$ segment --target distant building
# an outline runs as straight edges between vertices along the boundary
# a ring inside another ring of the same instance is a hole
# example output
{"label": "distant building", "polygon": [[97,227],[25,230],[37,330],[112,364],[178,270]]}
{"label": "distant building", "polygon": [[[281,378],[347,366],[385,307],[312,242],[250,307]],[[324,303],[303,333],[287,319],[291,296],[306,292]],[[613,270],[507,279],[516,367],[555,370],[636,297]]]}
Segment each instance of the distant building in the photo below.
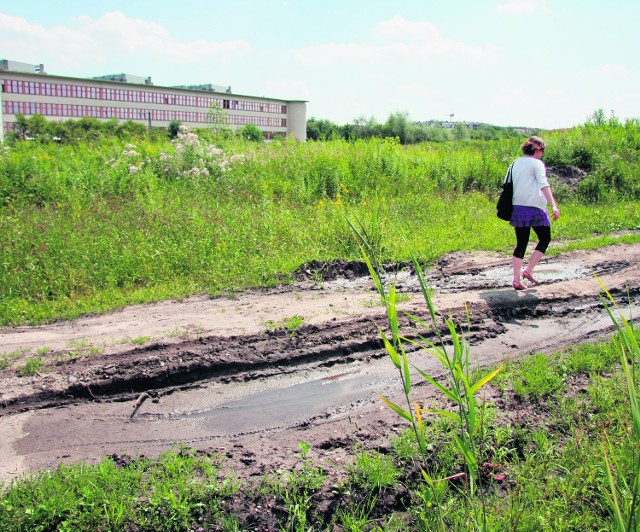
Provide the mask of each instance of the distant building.
{"label": "distant building", "polygon": [[43,115],[45,119],[59,121],[89,117],[105,121],[115,119],[122,121],[128,120],[143,123],[149,127],[167,128],[171,121],[178,121],[193,128],[207,127],[214,123],[236,130],[247,124],[254,124],[268,138],[291,136],[301,141],[306,141],[306,100],[289,100],[233,94],[230,87],[209,84],[174,87],[153,86],[150,76],[146,78],[124,74],[107,75],[89,79],[45,74],[44,65],[33,65],[7,60],[0,60],[0,142],[3,135],[15,129],[16,115],[21,114],[27,117],[38,114]]}
{"label": "distant building", "polygon": [[114,74],[94,77],[93,79],[101,80],[112,81],[123,83],[138,84],[153,85],[150,77],[145,78],[124,73]]}
{"label": "distant building", "polygon": [[182,85],[178,86],[174,86],[174,88],[181,88],[186,89],[206,91],[213,92],[221,92],[229,94],[233,93],[230,86],[226,87],[221,85],[205,84],[200,84],[198,85],[188,85],[186,86]]}
{"label": "distant building", "polygon": [[9,70],[19,72],[29,72],[36,73],[45,74],[44,68],[44,64],[34,65],[20,62],[16,61],[1,59],[0,62],[0,71]]}

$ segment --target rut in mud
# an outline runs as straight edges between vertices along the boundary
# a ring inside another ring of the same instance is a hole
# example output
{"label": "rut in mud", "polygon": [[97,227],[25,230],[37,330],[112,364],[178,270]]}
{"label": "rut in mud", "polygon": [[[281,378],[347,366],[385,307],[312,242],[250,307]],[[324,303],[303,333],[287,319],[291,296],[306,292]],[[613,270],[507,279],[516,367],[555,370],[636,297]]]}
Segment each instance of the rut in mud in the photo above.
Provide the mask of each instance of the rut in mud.
{"label": "rut in mud", "polygon": [[[0,478],[7,479],[32,468],[48,467],[68,460],[97,460],[111,453],[150,454],[159,452],[178,442],[205,448],[225,448],[229,456],[258,471],[285,464],[295,442],[305,439],[334,458],[342,440],[359,433],[371,441],[397,427],[397,421],[381,407],[375,391],[392,396],[399,392],[397,378],[380,341],[379,327],[385,329],[386,317],[362,263],[307,264],[299,270],[296,283],[268,291],[243,293],[231,298],[211,299],[204,297],[125,309],[108,315],[83,318],[70,323],[0,330],[2,352],[48,348],[44,369],[29,378],[16,375],[20,359],[0,373],[0,437],[7,442],[0,456]],[[509,257],[484,253],[458,253],[447,256],[426,273],[427,282],[434,290],[434,303],[442,315],[452,316],[470,344],[473,364],[483,366],[535,352],[548,352],[612,332],[598,295],[594,272],[630,312],[637,311],[640,296],[639,245],[627,245],[545,259],[536,272],[542,283],[521,293],[510,289]],[[403,295],[400,309],[430,322],[415,276],[407,264],[389,268],[389,278]],[[434,360],[423,352],[409,352],[418,366],[437,377],[442,372]],[[409,338],[419,335],[433,338],[434,332],[404,317],[400,329]],[[69,357],[81,340],[103,348],[98,353]],[[151,340],[139,348],[117,340],[144,336]],[[291,328],[286,325],[292,316],[298,316],[302,325]],[[426,397],[432,392],[415,378],[415,384]],[[184,331],[181,336],[167,334],[168,329]]]}

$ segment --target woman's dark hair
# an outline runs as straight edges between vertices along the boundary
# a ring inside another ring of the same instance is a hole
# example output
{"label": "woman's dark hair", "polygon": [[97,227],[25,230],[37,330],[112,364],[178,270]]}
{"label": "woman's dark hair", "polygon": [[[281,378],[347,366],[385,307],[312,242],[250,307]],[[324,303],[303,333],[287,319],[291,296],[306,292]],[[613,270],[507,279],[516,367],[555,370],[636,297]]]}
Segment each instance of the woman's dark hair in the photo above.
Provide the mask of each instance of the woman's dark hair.
{"label": "woman's dark hair", "polygon": [[537,149],[545,150],[546,145],[544,141],[541,137],[536,136],[532,136],[526,141],[522,144],[521,148],[522,152],[526,155],[533,155]]}

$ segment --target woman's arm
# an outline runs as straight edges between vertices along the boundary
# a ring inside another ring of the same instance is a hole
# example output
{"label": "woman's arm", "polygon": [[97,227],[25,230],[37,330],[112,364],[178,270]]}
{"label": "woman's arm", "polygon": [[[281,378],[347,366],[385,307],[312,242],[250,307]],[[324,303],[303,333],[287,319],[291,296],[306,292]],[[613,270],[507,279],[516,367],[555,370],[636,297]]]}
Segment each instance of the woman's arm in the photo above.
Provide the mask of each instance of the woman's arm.
{"label": "woman's arm", "polygon": [[555,200],[550,186],[542,188],[542,192],[548,203],[552,207],[553,215],[553,220],[557,220],[559,218],[560,214],[557,204]]}

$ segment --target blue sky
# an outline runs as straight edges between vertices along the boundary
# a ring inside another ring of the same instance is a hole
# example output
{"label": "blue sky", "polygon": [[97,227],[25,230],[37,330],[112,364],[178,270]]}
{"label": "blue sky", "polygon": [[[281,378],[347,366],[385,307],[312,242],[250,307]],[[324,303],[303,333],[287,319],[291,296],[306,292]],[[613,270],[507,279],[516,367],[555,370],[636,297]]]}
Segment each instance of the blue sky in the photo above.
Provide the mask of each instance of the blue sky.
{"label": "blue sky", "polygon": [[231,87],[234,93],[308,101],[308,116],[344,124],[363,117],[383,122],[394,112],[407,112],[411,120],[448,119],[483,122],[503,126],[528,126],[549,129],[581,125],[597,108],[623,119],[640,117],[640,3],[636,0],[450,0],[231,0],[185,0],[181,2],[158,0],[1,0],[0,5],[0,58],[44,64],[47,73],[83,77],[125,72],[151,78],[156,85],[212,83]]}

